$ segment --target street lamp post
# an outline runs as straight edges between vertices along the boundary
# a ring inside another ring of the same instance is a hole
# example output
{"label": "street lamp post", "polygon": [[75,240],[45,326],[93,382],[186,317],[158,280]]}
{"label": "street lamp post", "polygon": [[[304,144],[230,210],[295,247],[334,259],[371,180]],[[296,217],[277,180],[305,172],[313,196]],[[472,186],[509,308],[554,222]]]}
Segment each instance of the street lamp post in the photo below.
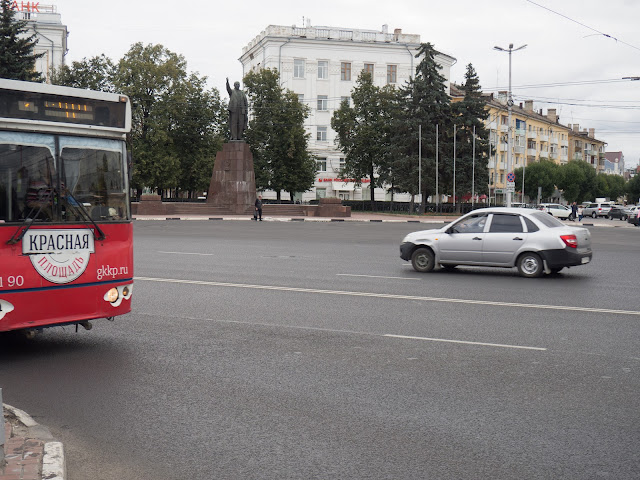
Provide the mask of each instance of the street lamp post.
{"label": "street lamp post", "polygon": [[[526,44],[514,49],[513,44],[509,44],[508,50],[494,45],[494,49],[504,52],[508,52],[509,56],[509,80],[507,104],[508,110],[508,141],[507,164],[507,176],[510,172],[511,174],[512,166],[512,107],[514,103],[512,98],[511,85],[511,56],[512,52],[523,49],[527,46]],[[507,188],[507,207],[511,207],[512,191]]]}

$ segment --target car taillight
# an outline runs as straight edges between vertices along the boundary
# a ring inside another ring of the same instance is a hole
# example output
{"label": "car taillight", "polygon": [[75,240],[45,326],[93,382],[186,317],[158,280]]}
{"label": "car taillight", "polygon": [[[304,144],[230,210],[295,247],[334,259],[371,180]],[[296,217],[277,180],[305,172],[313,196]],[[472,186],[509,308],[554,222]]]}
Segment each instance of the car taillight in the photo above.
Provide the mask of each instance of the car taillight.
{"label": "car taillight", "polygon": [[577,248],[578,244],[577,237],[574,235],[561,235],[561,237],[560,237],[567,246],[571,248]]}

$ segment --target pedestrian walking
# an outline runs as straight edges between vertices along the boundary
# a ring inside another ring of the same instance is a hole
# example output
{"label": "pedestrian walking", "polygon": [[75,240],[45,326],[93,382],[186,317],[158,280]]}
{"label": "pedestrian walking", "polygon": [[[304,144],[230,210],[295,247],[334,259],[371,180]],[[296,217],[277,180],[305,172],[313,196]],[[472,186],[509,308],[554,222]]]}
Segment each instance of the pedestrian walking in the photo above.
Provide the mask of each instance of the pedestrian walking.
{"label": "pedestrian walking", "polygon": [[575,201],[572,204],[571,209],[572,211],[571,216],[571,220],[574,222],[578,215],[578,207]]}
{"label": "pedestrian walking", "polygon": [[254,219],[255,220],[256,220],[262,221],[262,196],[258,196],[255,202]]}
{"label": "pedestrian walking", "polygon": [[581,221],[583,217],[583,207],[584,206],[580,205],[577,210],[578,214],[578,220]]}

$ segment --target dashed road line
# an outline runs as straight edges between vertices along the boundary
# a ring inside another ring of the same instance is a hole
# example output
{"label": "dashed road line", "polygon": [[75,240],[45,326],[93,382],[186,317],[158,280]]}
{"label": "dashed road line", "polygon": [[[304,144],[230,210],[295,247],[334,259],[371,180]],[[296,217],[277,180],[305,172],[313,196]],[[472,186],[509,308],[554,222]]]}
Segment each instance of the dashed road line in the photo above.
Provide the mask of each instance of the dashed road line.
{"label": "dashed road line", "polygon": [[640,311],[633,311],[613,309],[572,306],[536,304],[482,300],[449,298],[443,297],[432,297],[364,292],[330,290],[295,287],[277,286],[206,281],[147,277],[133,277],[137,281],[146,281],[164,283],[173,283],[250,289],[261,290],[267,290],[332,295],[389,299],[422,301],[427,302],[450,303],[518,308],[567,311],[589,313],[600,313],[620,315],[640,316]]}

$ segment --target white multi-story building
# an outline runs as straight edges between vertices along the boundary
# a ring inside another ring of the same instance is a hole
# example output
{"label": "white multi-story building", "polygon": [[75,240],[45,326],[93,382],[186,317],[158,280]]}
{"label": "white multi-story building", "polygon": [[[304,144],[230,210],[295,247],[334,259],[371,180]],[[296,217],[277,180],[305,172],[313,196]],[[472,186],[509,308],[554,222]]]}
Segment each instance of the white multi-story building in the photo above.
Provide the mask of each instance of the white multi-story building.
{"label": "white multi-story building", "polygon": [[[420,43],[420,35],[403,33],[400,28],[389,34],[386,24],[381,31],[347,28],[312,26],[309,21],[305,27],[270,25],[244,48],[240,60],[243,66],[243,74],[264,68],[277,69],[280,75],[281,86],[294,92],[312,109],[306,123],[306,129],[311,135],[309,146],[310,150],[317,160],[318,170],[313,189],[301,195],[303,201],[325,197],[338,197],[344,199],[369,199],[368,179],[360,179],[360,186],[351,179],[340,179],[341,168],[344,164],[344,154],[337,149],[335,142],[335,133],[331,128],[331,117],[342,101],[350,97],[358,77],[363,70],[372,73],[374,84],[380,86],[391,84],[400,87],[413,76],[420,59],[415,57]],[[452,57],[439,53],[436,58],[449,89],[450,69],[456,60]],[[385,190],[375,189],[376,200],[388,199]]]}
{"label": "white multi-story building", "polygon": [[18,1],[13,3],[13,8],[16,12],[16,19],[27,21],[25,34],[29,36],[35,33],[37,41],[34,54],[45,54],[36,61],[36,71],[40,72],[49,84],[52,68],[60,68],[64,63],[64,58],[67,52],[67,26],[62,24],[60,15],[55,5],[45,5],[31,1]]}

